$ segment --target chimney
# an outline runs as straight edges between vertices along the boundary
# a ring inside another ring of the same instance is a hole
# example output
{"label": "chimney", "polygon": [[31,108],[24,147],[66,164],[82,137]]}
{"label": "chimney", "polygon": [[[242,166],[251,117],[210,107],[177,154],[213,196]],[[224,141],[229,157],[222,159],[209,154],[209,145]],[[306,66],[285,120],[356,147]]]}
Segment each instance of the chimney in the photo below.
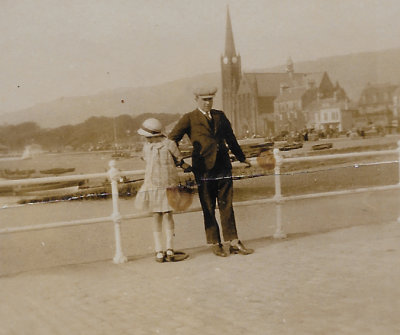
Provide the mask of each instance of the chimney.
{"label": "chimney", "polygon": [[288,84],[282,83],[280,85],[280,94],[283,94],[285,90],[290,86],[286,85]]}

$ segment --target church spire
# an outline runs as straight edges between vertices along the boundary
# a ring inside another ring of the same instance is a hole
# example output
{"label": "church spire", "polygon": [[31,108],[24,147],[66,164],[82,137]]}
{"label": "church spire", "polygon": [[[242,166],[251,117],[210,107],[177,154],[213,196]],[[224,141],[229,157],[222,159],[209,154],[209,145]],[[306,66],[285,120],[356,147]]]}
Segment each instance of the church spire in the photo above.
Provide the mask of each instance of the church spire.
{"label": "church spire", "polygon": [[227,12],[226,31],[225,50],[225,56],[231,57],[236,56],[236,52],[235,47],[233,35],[232,26],[230,17],[229,6],[227,6]]}
{"label": "church spire", "polygon": [[294,65],[292,60],[291,57],[289,57],[286,64],[286,72],[289,73],[293,73],[294,71]]}

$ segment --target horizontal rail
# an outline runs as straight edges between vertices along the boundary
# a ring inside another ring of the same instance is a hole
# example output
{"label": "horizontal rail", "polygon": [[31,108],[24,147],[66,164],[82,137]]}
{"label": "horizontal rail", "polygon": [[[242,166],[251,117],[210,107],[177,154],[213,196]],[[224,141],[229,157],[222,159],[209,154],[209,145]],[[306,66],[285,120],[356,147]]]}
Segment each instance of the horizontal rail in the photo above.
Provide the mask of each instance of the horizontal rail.
{"label": "horizontal rail", "polygon": [[323,155],[310,156],[298,157],[286,158],[282,155],[283,162],[287,162],[288,163],[290,162],[307,161],[324,160],[342,158],[352,158],[356,157],[375,156],[391,154],[397,154],[399,153],[398,149],[392,149],[392,150],[370,151],[339,154]]}
{"label": "horizontal rail", "polygon": [[[361,188],[347,190],[324,192],[289,196],[285,196],[279,199],[273,198],[266,198],[247,201],[234,202],[232,206],[237,207],[253,206],[270,203],[282,203],[290,201],[305,199],[309,199],[341,195],[353,194],[366,192],[391,190],[400,189],[400,184],[393,184],[395,185],[376,186]],[[35,225],[6,228],[0,229],[0,235],[5,234],[38,230],[42,230],[68,226],[74,226],[108,222],[113,222],[113,216],[102,217],[69,221]],[[152,217],[152,214],[147,212],[141,212],[141,213],[121,215],[121,219],[128,220]],[[174,214],[185,214],[195,212],[199,212],[202,210],[200,206],[196,206],[181,212],[174,212]]]}
{"label": "horizontal rail", "polygon": [[25,226],[4,228],[0,229],[0,234],[4,234],[11,233],[31,231],[48,229],[69,226],[74,226],[106,222],[112,222],[113,218],[111,216],[107,217],[102,217],[86,219],[67,221],[51,223]]}
{"label": "horizontal rail", "polygon": [[[57,182],[72,181],[76,181],[86,179],[108,178],[108,172],[104,172],[102,173],[80,174],[76,175],[60,176],[50,177],[30,178],[14,180],[0,180],[0,187],[9,186],[16,186],[29,185],[51,183]],[[133,171],[121,171],[120,174],[125,176],[129,175],[130,176],[144,176],[144,170],[135,170]]]}
{"label": "horizontal rail", "polygon": [[145,170],[130,170],[128,171],[120,171],[120,175],[127,176],[143,176],[145,174]]}
{"label": "horizontal rail", "polygon": [[258,205],[262,204],[271,203],[283,203],[288,201],[317,198],[324,197],[341,195],[352,194],[375,191],[380,191],[400,189],[400,184],[393,184],[395,185],[375,186],[347,190],[333,191],[316,193],[308,194],[295,195],[291,196],[283,196],[279,199],[274,198],[266,198],[247,201],[238,202],[234,203],[234,207],[249,206]]}
{"label": "horizontal rail", "polygon": [[0,187],[5,186],[11,186],[30,185],[46,183],[60,182],[67,181],[75,181],[83,179],[107,178],[108,174],[105,172],[103,173],[98,173],[86,174],[74,175],[62,176],[50,177],[30,178],[14,180],[4,180],[0,181]]}

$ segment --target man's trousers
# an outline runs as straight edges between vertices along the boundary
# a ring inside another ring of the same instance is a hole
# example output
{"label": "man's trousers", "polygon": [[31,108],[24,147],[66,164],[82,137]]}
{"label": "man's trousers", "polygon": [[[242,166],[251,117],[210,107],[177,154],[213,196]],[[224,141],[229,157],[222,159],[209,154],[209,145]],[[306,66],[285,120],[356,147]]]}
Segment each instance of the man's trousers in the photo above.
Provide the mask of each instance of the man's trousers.
{"label": "man's trousers", "polygon": [[207,243],[211,244],[220,243],[221,241],[219,226],[215,216],[216,202],[217,200],[220,214],[221,225],[224,241],[230,241],[238,238],[234,213],[232,205],[233,195],[233,184],[231,170],[219,171],[218,167],[216,167],[210,171],[199,173],[195,173],[199,196],[203,212]]}

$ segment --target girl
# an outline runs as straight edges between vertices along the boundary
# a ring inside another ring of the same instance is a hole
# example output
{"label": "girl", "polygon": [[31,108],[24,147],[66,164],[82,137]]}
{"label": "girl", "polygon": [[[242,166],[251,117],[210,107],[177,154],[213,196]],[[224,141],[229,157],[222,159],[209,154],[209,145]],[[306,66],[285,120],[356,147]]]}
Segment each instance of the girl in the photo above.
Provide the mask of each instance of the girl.
{"label": "girl", "polygon": [[[186,258],[180,253],[179,257],[175,255],[173,246],[174,230],[174,223],[172,209],[168,201],[167,194],[167,189],[178,185],[178,175],[176,166],[182,167],[186,171],[190,170],[190,166],[184,162],[176,143],[166,138],[162,131],[162,125],[158,119],[151,118],[144,121],[138,133],[146,138],[147,142],[143,146],[143,158],[146,163],[144,182],[137,194],[135,201],[136,208],[148,211],[153,212],[153,232],[155,248],[155,259],[157,262],[172,261],[177,261]],[[164,215],[167,219],[165,232],[166,238],[166,253],[163,252],[162,243],[162,224]]]}

